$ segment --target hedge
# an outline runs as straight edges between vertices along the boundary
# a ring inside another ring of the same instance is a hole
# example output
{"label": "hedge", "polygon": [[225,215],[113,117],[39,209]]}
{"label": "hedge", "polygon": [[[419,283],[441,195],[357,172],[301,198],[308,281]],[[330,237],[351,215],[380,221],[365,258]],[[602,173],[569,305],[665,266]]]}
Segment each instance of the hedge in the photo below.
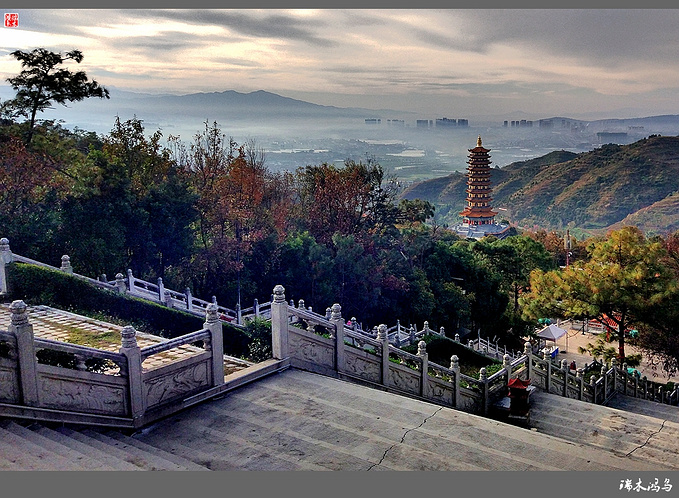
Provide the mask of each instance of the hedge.
{"label": "hedge", "polygon": [[[168,338],[180,336],[203,328],[204,319],[175,309],[98,287],[84,280],[60,271],[33,265],[15,262],[8,266],[9,299],[14,300],[20,299],[31,305],[45,305],[96,318],[112,317],[141,331]],[[224,353],[236,357],[248,357],[251,339],[243,330],[229,325],[223,325]]]}

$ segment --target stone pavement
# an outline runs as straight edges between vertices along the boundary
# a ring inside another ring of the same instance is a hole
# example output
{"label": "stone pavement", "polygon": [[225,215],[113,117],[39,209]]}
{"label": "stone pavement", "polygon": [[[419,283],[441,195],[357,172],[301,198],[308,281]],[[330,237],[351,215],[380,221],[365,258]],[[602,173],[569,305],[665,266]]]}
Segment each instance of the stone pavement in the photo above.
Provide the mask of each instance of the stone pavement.
{"label": "stone pavement", "polygon": [[[118,352],[121,346],[121,332],[123,327],[46,306],[29,306],[28,311],[29,322],[33,325],[34,334],[36,338],[75,343],[113,352]],[[204,350],[187,344],[172,349],[153,355],[144,361],[143,366],[145,371],[155,369],[172,362],[198,354]],[[252,363],[225,355],[225,375],[238,371],[252,365]],[[139,347],[143,348],[168,340],[163,338],[149,334],[137,332],[136,336]],[[9,303],[0,304],[0,330],[6,330],[10,323]],[[86,335],[88,344],[83,344],[83,339]]]}

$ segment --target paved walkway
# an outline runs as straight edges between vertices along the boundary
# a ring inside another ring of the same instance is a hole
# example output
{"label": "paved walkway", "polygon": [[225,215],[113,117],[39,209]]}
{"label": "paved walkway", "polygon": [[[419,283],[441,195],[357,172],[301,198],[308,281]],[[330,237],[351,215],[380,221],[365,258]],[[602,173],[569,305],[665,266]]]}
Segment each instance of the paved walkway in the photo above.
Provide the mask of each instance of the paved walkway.
{"label": "paved walkway", "polygon": [[[123,327],[46,306],[33,306],[28,308],[29,321],[33,326],[35,338],[48,339],[63,342],[83,345],[117,353],[121,346],[121,332]],[[202,353],[205,350],[189,345],[183,345],[173,349],[153,355],[144,361],[143,366],[144,370],[152,370],[173,362]],[[236,358],[225,356],[225,375],[241,370],[252,364],[249,362]],[[168,340],[148,333],[137,332],[136,336],[139,347],[144,348]],[[6,330],[10,323],[10,317],[9,304],[0,304],[0,329]]]}

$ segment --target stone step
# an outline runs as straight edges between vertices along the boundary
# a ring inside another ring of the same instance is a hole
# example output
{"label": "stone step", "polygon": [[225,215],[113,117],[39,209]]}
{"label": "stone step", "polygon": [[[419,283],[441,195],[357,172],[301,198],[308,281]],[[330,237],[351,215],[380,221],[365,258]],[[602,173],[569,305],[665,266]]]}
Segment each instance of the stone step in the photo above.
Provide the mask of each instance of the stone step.
{"label": "stone step", "polygon": [[[50,439],[29,428],[23,426],[15,422],[11,422],[3,425],[5,429],[44,449],[56,454],[60,455],[77,465],[79,470],[115,470],[106,466],[101,462],[94,458],[88,452],[84,453]],[[37,424],[32,425],[37,426]]]}
{"label": "stone step", "polygon": [[531,401],[531,425],[539,431],[566,440],[604,449],[617,455],[654,462],[669,468],[679,468],[679,464],[676,460],[677,448],[676,442],[679,438],[679,424],[646,415],[634,413],[545,393],[538,391]]}
{"label": "stone step", "polygon": [[55,430],[61,433],[92,447],[100,451],[108,453],[126,464],[131,466],[130,470],[156,470],[156,467],[145,459],[139,457],[96,438],[91,437],[83,432],[64,427],[60,427]]}
{"label": "stone step", "polygon": [[607,406],[617,409],[650,416],[664,420],[669,420],[679,424],[679,407],[633,397],[617,393],[609,402]]}
{"label": "stone step", "polygon": [[16,465],[22,470],[52,470],[59,471],[64,470],[69,471],[80,470],[79,466],[63,456],[52,452],[34,443],[27,440],[8,429],[0,426],[0,453],[4,459]]}
{"label": "stone step", "polygon": [[141,441],[137,440],[134,436],[128,437],[117,431],[108,431],[103,434],[108,437],[137,448],[141,450],[163,458],[179,466],[184,470],[201,471],[211,470],[204,466],[196,463],[192,459],[188,459],[176,454],[173,452],[168,452],[158,447],[150,445]]}
{"label": "stone step", "polygon": [[100,470],[133,471],[141,469],[127,461],[112,455],[109,451],[104,451],[69,435],[54,429],[39,425],[31,426],[32,430],[40,435],[88,456],[101,464]]}
{"label": "stone step", "polygon": [[186,468],[157,454],[157,451],[150,452],[128,443],[127,438],[121,440],[112,438],[102,433],[89,429],[82,429],[81,433],[95,441],[102,444],[108,445],[109,451],[127,454],[131,462],[148,470],[172,470],[174,471],[187,470]]}

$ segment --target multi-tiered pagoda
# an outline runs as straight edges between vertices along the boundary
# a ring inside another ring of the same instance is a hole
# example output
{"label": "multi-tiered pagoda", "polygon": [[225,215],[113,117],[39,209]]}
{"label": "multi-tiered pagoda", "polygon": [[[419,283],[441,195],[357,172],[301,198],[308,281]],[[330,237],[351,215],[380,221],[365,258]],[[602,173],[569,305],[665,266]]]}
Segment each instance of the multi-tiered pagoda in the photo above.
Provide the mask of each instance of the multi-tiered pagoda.
{"label": "multi-tiered pagoda", "polygon": [[492,190],[490,184],[490,149],[483,148],[481,139],[479,135],[476,147],[469,150],[467,173],[466,207],[460,214],[463,218],[463,222],[455,228],[459,236],[477,239],[491,234],[501,238],[507,234],[509,226],[494,223],[497,212],[493,211],[490,204]]}

